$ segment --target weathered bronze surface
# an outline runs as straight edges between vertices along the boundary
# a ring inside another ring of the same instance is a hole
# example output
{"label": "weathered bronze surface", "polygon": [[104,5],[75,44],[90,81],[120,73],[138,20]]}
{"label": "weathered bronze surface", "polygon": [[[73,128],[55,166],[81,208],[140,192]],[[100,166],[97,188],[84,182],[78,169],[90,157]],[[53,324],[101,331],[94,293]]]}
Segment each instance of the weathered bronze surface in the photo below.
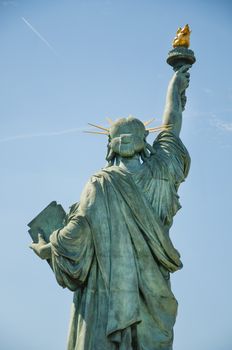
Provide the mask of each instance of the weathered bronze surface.
{"label": "weathered bronze surface", "polygon": [[[182,122],[182,112],[186,102],[185,91],[189,84],[189,71],[190,66],[179,62],[168,88],[162,127],[146,128],[150,121],[144,123],[131,116],[110,122],[110,127],[95,126],[102,135],[108,137],[106,161],[107,166],[92,176],[86,184],[79,202],[72,206],[63,227],[48,234],[49,244],[41,234],[30,247],[43,259],[50,259],[57,282],[63,287],[69,288],[74,294],[67,350],[171,350],[173,342],[173,329],[177,312],[177,302],[170,287],[170,274],[180,269],[182,265],[179,252],[174,248],[169,235],[174,216],[180,208],[178,189],[188,174],[190,163],[190,157],[179,136]],[[161,131],[151,146],[146,139],[148,133],[155,131]],[[47,226],[39,221],[39,225],[46,231]],[[44,211],[38,218],[44,217]],[[62,221],[58,219],[59,226]]]}

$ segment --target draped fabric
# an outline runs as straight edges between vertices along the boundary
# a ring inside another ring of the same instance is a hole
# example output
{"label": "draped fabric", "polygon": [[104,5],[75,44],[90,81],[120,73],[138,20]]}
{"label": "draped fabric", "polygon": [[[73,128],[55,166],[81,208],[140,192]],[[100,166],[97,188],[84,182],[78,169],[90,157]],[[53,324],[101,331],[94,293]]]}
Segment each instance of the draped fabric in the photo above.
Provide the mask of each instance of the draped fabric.
{"label": "draped fabric", "polygon": [[179,253],[174,247],[169,237],[169,231],[173,217],[180,206],[177,193],[178,187],[187,175],[190,162],[188,154],[180,139],[170,132],[162,132],[157,138],[153,145],[155,152],[141,167],[137,173],[130,173],[117,166],[107,168],[94,175],[85,186],[79,204],[72,206],[67,225],[62,229],[54,232],[51,237],[53,267],[57,281],[60,285],[74,291],[68,343],[68,350],[172,350],[173,330],[177,309],[177,302],[170,288],[169,273],[176,271],[182,267]]}

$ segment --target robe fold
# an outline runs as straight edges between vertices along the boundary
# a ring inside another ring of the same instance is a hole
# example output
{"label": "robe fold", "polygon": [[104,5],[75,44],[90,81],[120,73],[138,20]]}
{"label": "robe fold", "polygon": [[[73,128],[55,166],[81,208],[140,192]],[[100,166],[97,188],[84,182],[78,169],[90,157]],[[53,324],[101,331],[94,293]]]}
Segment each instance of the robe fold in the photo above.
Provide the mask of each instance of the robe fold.
{"label": "robe fold", "polygon": [[170,288],[169,273],[174,272],[182,267],[179,254],[170,240],[169,233],[173,218],[180,206],[177,191],[180,184],[186,177],[189,169],[190,159],[187,151],[179,138],[170,132],[165,131],[159,134],[153,145],[154,153],[147,161],[142,164],[138,172],[131,173],[117,166],[106,168],[94,175],[85,186],[79,203],[71,208],[67,224],[63,229],[54,232],[50,239],[52,246],[52,262],[57,281],[60,285],[74,291],[68,343],[68,350],[172,350],[173,331],[177,310],[177,302]]}

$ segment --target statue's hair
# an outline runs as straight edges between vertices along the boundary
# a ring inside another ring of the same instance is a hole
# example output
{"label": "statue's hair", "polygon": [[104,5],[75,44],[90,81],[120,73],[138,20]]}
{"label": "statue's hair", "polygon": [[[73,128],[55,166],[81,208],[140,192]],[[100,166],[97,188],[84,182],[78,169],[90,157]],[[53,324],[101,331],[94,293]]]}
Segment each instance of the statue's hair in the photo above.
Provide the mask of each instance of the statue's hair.
{"label": "statue's hair", "polygon": [[[152,146],[146,141],[146,137],[144,140],[144,148],[138,153],[141,158],[143,162],[146,162],[149,157],[153,154],[154,154],[154,150]],[[115,163],[117,155],[112,149],[110,145],[110,141],[109,139],[107,146],[107,152],[106,159],[108,163],[106,166],[107,167],[113,166]]]}

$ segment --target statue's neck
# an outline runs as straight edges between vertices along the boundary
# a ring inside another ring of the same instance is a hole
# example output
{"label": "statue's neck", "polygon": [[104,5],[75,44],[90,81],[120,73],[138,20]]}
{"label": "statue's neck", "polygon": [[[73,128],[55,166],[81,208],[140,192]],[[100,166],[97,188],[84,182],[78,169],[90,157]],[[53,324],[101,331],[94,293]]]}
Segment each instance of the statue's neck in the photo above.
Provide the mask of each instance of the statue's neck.
{"label": "statue's neck", "polygon": [[130,158],[121,157],[119,156],[117,157],[116,164],[123,169],[124,169],[130,172],[136,172],[140,169],[141,165],[140,156],[137,154]]}

